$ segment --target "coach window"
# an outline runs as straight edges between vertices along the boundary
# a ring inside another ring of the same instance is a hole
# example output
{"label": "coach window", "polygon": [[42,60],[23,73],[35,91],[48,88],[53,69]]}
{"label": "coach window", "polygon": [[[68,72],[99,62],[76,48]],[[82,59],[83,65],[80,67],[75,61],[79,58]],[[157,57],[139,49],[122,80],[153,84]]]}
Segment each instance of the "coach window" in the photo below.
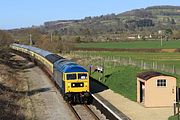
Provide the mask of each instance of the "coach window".
{"label": "coach window", "polygon": [[87,74],[85,73],[79,73],[78,75],[78,79],[84,80],[82,79],[87,79]]}
{"label": "coach window", "polygon": [[76,78],[76,74],[67,74],[66,78],[67,76],[67,80],[75,80]]}

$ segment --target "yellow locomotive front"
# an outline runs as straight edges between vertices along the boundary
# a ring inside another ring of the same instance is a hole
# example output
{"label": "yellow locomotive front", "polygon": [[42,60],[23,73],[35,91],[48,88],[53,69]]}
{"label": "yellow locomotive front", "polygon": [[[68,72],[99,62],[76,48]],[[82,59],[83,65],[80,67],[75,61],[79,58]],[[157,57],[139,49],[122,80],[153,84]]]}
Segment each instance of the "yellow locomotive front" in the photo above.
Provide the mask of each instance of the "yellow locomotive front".
{"label": "yellow locomotive front", "polygon": [[65,97],[64,95],[65,100],[74,102],[75,103],[87,103],[89,99],[90,95],[89,88],[89,76],[87,72],[75,72],[71,73],[65,73],[65,79],[64,77],[65,85]]}
{"label": "yellow locomotive front", "polygon": [[66,87],[65,91],[66,93],[69,92],[89,92],[89,77],[87,72],[75,72],[73,73],[66,73],[65,76],[65,87],[66,85],[65,89]]}
{"label": "yellow locomotive front", "polygon": [[65,100],[70,102],[79,103],[83,103],[87,102],[90,96],[90,92],[89,77],[88,71],[83,67],[73,62],[66,60],[62,59],[64,60],[60,60],[54,63],[54,79],[56,82],[60,87],[63,94]]}

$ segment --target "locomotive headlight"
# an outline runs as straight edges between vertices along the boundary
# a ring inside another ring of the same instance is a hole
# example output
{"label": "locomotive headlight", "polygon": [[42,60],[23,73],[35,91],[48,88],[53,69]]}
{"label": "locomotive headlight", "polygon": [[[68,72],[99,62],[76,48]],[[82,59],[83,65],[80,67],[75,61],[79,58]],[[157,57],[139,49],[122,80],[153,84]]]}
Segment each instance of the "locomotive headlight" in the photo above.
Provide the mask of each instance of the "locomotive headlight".
{"label": "locomotive headlight", "polygon": [[81,82],[80,86],[82,87],[83,85]]}

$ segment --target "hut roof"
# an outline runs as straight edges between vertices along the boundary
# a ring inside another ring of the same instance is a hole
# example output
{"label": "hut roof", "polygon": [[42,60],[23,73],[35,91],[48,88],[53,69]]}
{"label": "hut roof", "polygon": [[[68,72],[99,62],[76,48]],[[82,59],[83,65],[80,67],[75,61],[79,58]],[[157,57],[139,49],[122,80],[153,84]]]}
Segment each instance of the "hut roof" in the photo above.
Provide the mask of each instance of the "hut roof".
{"label": "hut roof", "polygon": [[137,77],[138,77],[144,80],[147,80],[153,77],[160,76],[170,76],[159,72],[151,71],[146,71],[148,72],[143,72],[138,74]]}

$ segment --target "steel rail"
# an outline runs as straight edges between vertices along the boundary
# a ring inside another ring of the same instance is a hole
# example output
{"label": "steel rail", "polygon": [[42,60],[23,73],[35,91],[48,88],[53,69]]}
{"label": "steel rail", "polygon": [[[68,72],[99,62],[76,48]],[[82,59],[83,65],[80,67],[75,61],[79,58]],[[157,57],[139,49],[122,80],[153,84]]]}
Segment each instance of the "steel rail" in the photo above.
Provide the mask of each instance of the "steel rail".
{"label": "steel rail", "polygon": [[74,108],[70,103],[67,103],[68,106],[73,113],[77,119],[77,120],[81,120],[80,116],[78,114]]}
{"label": "steel rail", "polygon": [[96,120],[100,120],[94,112],[90,109],[88,105],[84,104],[84,106],[95,119]]}

